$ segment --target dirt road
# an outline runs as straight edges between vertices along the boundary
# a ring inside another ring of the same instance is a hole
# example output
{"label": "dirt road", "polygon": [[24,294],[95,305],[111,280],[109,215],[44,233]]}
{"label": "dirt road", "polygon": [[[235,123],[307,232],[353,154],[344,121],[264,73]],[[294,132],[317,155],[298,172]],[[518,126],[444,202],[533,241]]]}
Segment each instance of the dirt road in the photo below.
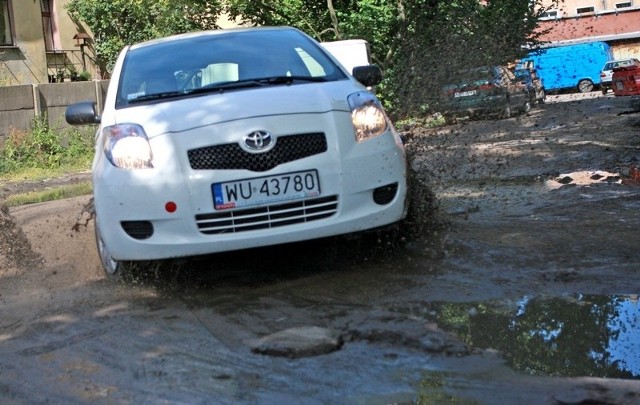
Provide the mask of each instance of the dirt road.
{"label": "dirt road", "polygon": [[[95,252],[92,223],[85,211],[89,197],[7,209],[0,213],[0,400],[4,403],[325,403],[348,404],[427,403],[628,404],[640,402],[640,310],[636,301],[640,288],[640,189],[633,167],[640,166],[640,116],[632,99],[595,94],[550,96],[548,102],[533,109],[527,116],[498,121],[465,122],[435,129],[403,127],[417,182],[435,194],[435,208],[430,193],[416,193],[423,205],[404,228],[422,232],[418,235],[405,231],[406,243],[389,246],[374,235],[356,241],[336,239],[197,258],[151,272],[128,284],[115,284],[104,279]],[[5,195],[20,187],[4,186]]]}

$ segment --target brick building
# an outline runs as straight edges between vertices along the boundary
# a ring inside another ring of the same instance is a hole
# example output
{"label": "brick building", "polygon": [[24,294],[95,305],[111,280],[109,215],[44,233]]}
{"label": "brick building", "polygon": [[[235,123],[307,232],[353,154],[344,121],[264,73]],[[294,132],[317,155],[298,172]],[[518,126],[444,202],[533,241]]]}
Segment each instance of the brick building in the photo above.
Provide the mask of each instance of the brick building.
{"label": "brick building", "polygon": [[549,0],[542,3],[552,8],[545,13],[540,23],[540,29],[551,29],[542,39],[556,45],[584,42],[599,41],[607,42],[611,46],[615,59],[633,57],[640,58],[640,0],[564,0],[555,2]]}

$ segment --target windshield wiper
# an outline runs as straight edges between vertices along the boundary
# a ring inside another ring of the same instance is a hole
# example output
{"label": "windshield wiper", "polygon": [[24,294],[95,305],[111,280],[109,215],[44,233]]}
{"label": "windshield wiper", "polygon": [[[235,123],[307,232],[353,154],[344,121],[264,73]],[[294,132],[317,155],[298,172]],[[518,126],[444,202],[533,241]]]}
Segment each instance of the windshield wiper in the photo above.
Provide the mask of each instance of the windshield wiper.
{"label": "windshield wiper", "polygon": [[251,87],[261,87],[270,85],[287,84],[291,84],[296,81],[311,82],[324,82],[327,80],[323,77],[295,76],[274,76],[269,77],[214,83],[209,84],[202,87],[183,91],[175,91],[155,93],[140,96],[129,100],[129,103],[133,103],[179,97],[189,95],[205,93]]}
{"label": "windshield wiper", "polygon": [[215,83],[209,84],[202,87],[197,88],[188,90],[182,94],[194,94],[221,91],[232,89],[236,89],[250,87],[261,87],[267,85],[259,80],[251,79],[246,80],[225,82]]}
{"label": "windshield wiper", "polygon": [[296,81],[311,82],[326,82],[326,78],[322,77],[300,76],[288,76],[285,75],[281,76],[277,76],[255,79],[268,84],[290,84]]}
{"label": "windshield wiper", "polygon": [[167,92],[163,92],[149,94],[138,96],[127,101],[131,104],[145,101],[159,100],[162,99],[184,96],[186,92],[176,91],[171,91]]}

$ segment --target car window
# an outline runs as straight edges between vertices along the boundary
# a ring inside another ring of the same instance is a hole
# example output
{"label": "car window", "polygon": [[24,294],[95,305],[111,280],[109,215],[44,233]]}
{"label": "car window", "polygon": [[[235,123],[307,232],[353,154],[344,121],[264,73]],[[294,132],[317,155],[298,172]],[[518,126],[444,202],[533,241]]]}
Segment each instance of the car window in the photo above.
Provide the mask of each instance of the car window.
{"label": "car window", "polygon": [[256,80],[267,78],[280,77],[318,78],[326,81],[341,80],[347,77],[316,43],[296,30],[261,30],[251,32],[247,31],[191,36],[172,41],[141,45],[130,49],[125,59],[119,85],[116,108],[128,107],[133,100],[142,100],[146,96],[157,94],[187,93],[193,90],[222,83]]}

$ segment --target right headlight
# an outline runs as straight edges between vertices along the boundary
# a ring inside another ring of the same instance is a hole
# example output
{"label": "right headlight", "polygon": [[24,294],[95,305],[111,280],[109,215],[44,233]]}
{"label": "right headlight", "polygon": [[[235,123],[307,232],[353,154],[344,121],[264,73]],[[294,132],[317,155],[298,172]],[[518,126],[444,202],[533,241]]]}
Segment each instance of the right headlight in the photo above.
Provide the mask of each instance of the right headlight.
{"label": "right headlight", "polygon": [[136,124],[119,124],[103,128],[104,150],[107,159],[115,166],[119,168],[132,170],[153,168],[152,159],[152,151],[145,132],[141,126]]}
{"label": "right headlight", "polygon": [[352,93],[348,98],[348,102],[352,112],[352,120],[355,130],[357,142],[362,142],[366,140],[380,135],[386,131],[388,127],[387,117],[378,99],[373,94],[366,92]]}

